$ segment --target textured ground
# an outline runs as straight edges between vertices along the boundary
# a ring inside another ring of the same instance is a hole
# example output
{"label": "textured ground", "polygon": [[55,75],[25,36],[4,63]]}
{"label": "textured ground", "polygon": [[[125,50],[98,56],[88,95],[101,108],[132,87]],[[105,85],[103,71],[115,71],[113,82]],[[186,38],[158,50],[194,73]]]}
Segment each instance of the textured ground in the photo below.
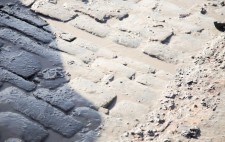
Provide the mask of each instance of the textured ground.
{"label": "textured ground", "polygon": [[219,142],[225,141],[224,128],[224,106],[223,102],[225,95],[225,52],[224,43],[225,35],[221,33],[225,27],[215,28],[214,22],[223,22],[225,11],[224,0],[191,0],[185,1],[177,0],[48,0],[0,0],[0,142],[95,142],[130,142],[137,141],[176,142],[184,141]]}

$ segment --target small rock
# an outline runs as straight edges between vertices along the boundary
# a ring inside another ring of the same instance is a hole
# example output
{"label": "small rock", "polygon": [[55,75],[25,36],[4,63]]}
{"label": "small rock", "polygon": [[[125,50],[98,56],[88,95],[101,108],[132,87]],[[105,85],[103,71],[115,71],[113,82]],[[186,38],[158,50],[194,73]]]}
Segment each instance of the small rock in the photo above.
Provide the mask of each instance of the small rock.
{"label": "small rock", "polygon": [[162,115],[158,114],[157,115],[154,119],[153,121],[159,123],[157,124],[162,124],[166,121],[165,120]]}
{"label": "small rock", "polygon": [[176,106],[174,101],[168,100],[166,100],[166,101],[162,103],[162,108],[160,109],[167,110],[171,110],[175,109]]}
{"label": "small rock", "polygon": [[110,81],[111,83],[114,79],[114,75],[113,74],[109,74],[107,75],[106,75],[102,78],[102,82],[105,84],[109,84]]}
{"label": "small rock", "polygon": [[11,2],[7,3],[7,6],[14,6],[16,4],[14,3]]}
{"label": "small rock", "polygon": [[58,67],[56,68],[48,69],[50,68],[48,68],[44,70],[43,71],[38,73],[38,77],[42,78],[46,80],[51,80],[59,78],[63,78],[65,75],[65,73],[62,68]]}
{"label": "small rock", "polygon": [[224,32],[225,30],[225,23],[215,21],[214,24],[214,25],[216,28],[218,30],[222,32]]}
{"label": "small rock", "polygon": [[195,139],[199,137],[201,134],[201,132],[199,128],[195,126],[196,127],[191,128],[188,130],[183,131],[181,135],[185,137],[190,139],[191,138],[195,138]]}
{"label": "small rock", "polygon": [[185,18],[191,15],[192,14],[188,13],[186,14],[181,14],[180,13],[179,18]]}
{"label": "small rock", "polygon": [[215,3],[213,3],[212,6],[216,7],[219,6]]}
{"label": "small rock", "polygon": [[154,137],[158,135],[157,132],[157,130],[152,129],[154,130],[149,130],[148,133],[149,136]]}
{"label": "small rock", "polygon": [[225,62],[223,62],[220,66],[221,69],[225,69]]}
{"label": "small rock", "polygon": [[34,82],[39,83],[39,86],[45,87],[46,88],[53,89],[60,86],[65,83],[69,82],[70,80],[70,75],[64,71],[64,69],[60,67],[57,67],[53,68],[49,68],[45,69],[37,74],[37,77],[35,77]]}
{"label": "small rock", "polygon": [[123,135],[124,137],[128,137],[129,135],[128,131],[127,133],[126,131]]}
{"label": "small rock", "polygon": [[175,99],[175,97],[178,95],[174,93],[170,93],[165,95],[166,98]]}
{"label": "small rock", "polygon": [[138,128],[133,132],[135,135],[143,136],[143,132],[142,129]]}
{"label": "small rock", "polygon": [[201,14],[205,15],[207,12],[205,8],[201,8]]}
{"label": "small rock", "polygon": [[71,34],[67,33],[61,33],[59,37],[64,40],[70,42],[71,42],[77,38]]}

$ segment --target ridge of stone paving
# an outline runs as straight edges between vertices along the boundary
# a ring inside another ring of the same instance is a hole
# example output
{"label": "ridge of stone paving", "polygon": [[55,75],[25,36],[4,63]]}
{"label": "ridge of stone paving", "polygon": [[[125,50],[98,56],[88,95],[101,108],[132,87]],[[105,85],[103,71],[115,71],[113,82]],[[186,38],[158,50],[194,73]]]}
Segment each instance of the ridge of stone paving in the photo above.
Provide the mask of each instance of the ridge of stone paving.
{"label": "ridge of stone paving", "polygon": [[[95,43],[96,46],[101,48],[99,49],[102,50],[103,50],[100,54],[106,55],[105,54],[104,52],[114,52],[114,56],[112,57],[117,57],[116,55],[124,57],[129,57],[127,58],[134,59],[134,58],[138,61],[142,63],[147,64],[153,68],[160,70],[162,70],[170,73],[173,74],[175,73],[176,67],[175,65],[170,63],[166,63],[157,59],[146,56],[144,56],[141,52],[137,52],[137,49],[129,48],[125,48],[124,46],[114,43],[113,42],[109,40],[104,38],[100,38],[90,34],[78,29],[74,28],[66,23],[62,23],[55,21],[47,19],[46,19],[51,26],[60,29],[63,25],[67,25],[62,29],[64,32],[68,32],[72,33],[81,39],[85,39],[86,41],[86,43]],[[84,46],[88,47],[91,45],[84,45]],[[103,56],[106,57],[108,56]]]}

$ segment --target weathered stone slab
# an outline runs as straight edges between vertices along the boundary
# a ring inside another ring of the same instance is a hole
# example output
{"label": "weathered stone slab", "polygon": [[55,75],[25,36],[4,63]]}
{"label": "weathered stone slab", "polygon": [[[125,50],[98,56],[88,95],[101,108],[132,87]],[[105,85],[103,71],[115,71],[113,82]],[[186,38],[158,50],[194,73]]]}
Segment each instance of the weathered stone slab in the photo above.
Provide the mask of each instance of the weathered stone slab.
{"label": "weathered stone slab", "polygon": [[[121,101],[123,102],[119,102],[110,112],[110,115],[114,117],[121,118],[129,120],[132,119],[132,120],[137,119],[139,119],[149,111],[147,106],[145,106],[139,103],[135,103],[130,101]],[[121,110],[125,110],[126,111],[121,111]]]}
{"label": "weathered stone slab", "polygon": [[87,54],[93,54],[93,52],[90,52],[92,51],[88,49],[89,45],[87,44],[83,44],[79,43],[79,40],[77,43],[77,40],[71,41],[73,42],[68,42],[64,40],[60,39],[58,39],[54,41],[49,44],[49,48],[50,47],[54,49],[62,51],[72,55]]}
{"label": "weathered stone slab", "polygon": [[107,36],[108,35],[110,31],[109,27],[105,24],[102,24],[89,17],[85,15],[80,15],[73,20],[69,22],[69,23],[78,28],[85,31],[97,36],[102,37],[102,38]]}
{"label": "weathered stone slab", "polygon": [[70,96],[72,97],[68,100],[67,98],[67,101],[71,103],[72,101],[73,103],[75,107],[75,108],[80,107],[85,107],[94,108],[93,104],[92,104],[91,100],[89,100],[83,97],[75,87],[74,89],[71,85],[70,87],[70,84],[65,84],[65,85],[61,87],[56,90],[56,94],[65,94],[66,97],[70,97]]}
{"label": "weathered stone slab", "polygon": [[143,62],[138,61],[131,58],[125,57],[121,57],[121,56],[116,58],[113,60],[117,63],[119,63],[127,66],[128,67],[135,69],[137,72],[146,74],[150,73],[154,74],[156,71],[156,69],[150,65]]}
{"label": "weathered stone slab", "polygon": [[165,45],[158,43],[153,43],[155,42],[151,43],[147,48],[146,46],[143,50],[143,53],[148,55],[154,58],[156,58],[163,61],[171,63],[176,63],[178,59],[178,54],[175,53],[174,50],[168,49]]}
{"label": "weathered stone slab", "polygon": [[144,85],[152,87],[154,89],[162,89],[164,85],[165,87],[166,83],[164,80],[163,80],[159,78],[155,77],[151,74],[144,74],[136,77],[136,82],[137,82]]}
{"label": "weathered stone slab", "polygon": [[77,39],[72,42],[76,45],[76,46],[84,48],[93,52],[97,52],[99,49],[99,47],[95,45],[96,44],[82,38],[77,38]]}
{"label": "weathered stone slab", "polygon": [[0,25],[12,28],[12,29],[16,29],[16,30],[20,31],[20,32],[32,37],[37,40],[41,41],[45,43],[48,43],[52,41],[54,37],[53,36],[53,35],[45,31],[30,24],[15,18],[15,17],[10,16],[1,12],[0,13]]}
{"label": "weathered stone slab", "polygon": [[62,51],[72,55],[74,55],[80,59],[85,63],[88,63],[92,61],[95,57],[93,52],[85,48],[78,46],[75,41],[71,42],[68,42],[64,40],[60,39],[59,39],[57,40],[56,40],[49,44],[49,47],[54,49]]}
{"label": "weathered stone slab", "polygon": [[197,51],[203,50],[202,49],[204,45],[208,40],[209,39],[204,36],[205,37],[194,37],[193,35],[189,34],[181,34],[178,36],[174,37],[172,41],[170,43],[170,47],[172,50],[176,50],[180,52],[187,53],[192,53],[196,54],[196,50]]}
{"label": "weathered stone slab", "polygon": [[193,34],[200,33],[205,29],[201,26],[196,24],[194,24],[190,21],[195,19],[191,19],[187,21],[185,21],[185,25],[183,21],[176,21],[178,20],[174,21],[170,21],[170,23],[172,27],[176,27],[176,29],[174,29],[175,31],[180,33],[183,34]]}
{"label": "weathered stone slab", "polygon": [[111,91],[109,88],[104,88],[104,87],[90,81],[86,79],[79,77],[81,78],[76,78],[70,81],[69,85],[76,90],[79,94],[81,96],[86,99],[91,101],[95,107],[96,108],[102,107],[107,108],[110,104],[116,97],[117,96],[113,93]]}
{"label": "weathered stone slab", "polygon": [[102,48],[99,48],[97,52],[96,51],[96,56],[101,57],[108,59],[116,58],[117,56],[117,54],[110,50]]}
{"label": "weathered stone slab", "polygon": [[135,74],[135,70],[134,70],[131,68],[125,66],[121,64],[113,62],[113,60],[102,59],[100,58],[98,59],[96,59],[92,65],[92,67],[100,68],[103,72],[108,73],[113,73],[117,76],[120,77],[126,77],[132,79],[132,78]]}
{"label": "weathered stone slab", "polygon": [[30,82],[15,74],[4,69],[0,67],[0,81],[5,82],[7,82],[16,86],[27,91],[31,91],[35,89],[36,87],[36,85],[32,82]]}
{"label": "weathered stone slab", "polygon": [[162,5],[161,10],[162,8],[162,13],[168,17],[178,17],[180,13],[187,13],[188,10],[184,9],[186,8],[181,7],[178,5],[174,3],[169,1],[164,1],[166,2]]}
{"label": "weathered stone slab", "polygon": [[83,127],[81,123],[70,116],[65,115],[64,113],[53,107],[47,103],[30,96],[28,96],[23,92],[18,89],[11,87],[10,87],[1,92],[0,97],[0,104],[7,105],[31,118],[36,121],[48,128],[50,128],[64,136],[69,137],[73,136],[75,134],[80,131]]}
{"label": "weathered stone slab", "polygon": [[[114,22],[116,23],[112,25],[112,27],[120,31],[128,32],[133,33],[140,34],[141,29],[142,29],[146,26],[143,26],[143,22],[142,19],[144,17],[140,17],[140,16],[133,13],[128,15],[130,16],[126,18],[127,19],[122,20],[119,22]],[[140,26],[141,24],[142,26]]]}
{"label": "weathered stone slab", "polygon": [[[130,121],[125,120],[123,119],[110,116],[110,114],[108,115],[103,115],[105,114],[101,115],[102,117],[102,123],[101,123],[103,127],[102,129],[105,130],[101,132],[101,136],[99,137],[98,137],[97,141],[109,141],[113,140],[117,141],[114,138],[116,137],[117,139],[118,133],[121,134],[122,134],[126,131],[130,129],[130,123],[131,125]],[[133,120],[136,118],[131,118],[131,120]],[[127,142],[129,142],[128,140]]]}
{"label": "weathered stone slab", "polygon": [[[40,125],[36,123],[29,120],[21,115],[15,113],[7,112],[1,112],[0,115],[0,135],[3,137],[7,135],[7,136],[16,137],[22,138],[24,141],[33,142],[40,142],[45,138],[48,136],[48,132]],[[1,138],[0,139],[2,142]]]}
{"label": "weathered stone slab", "polygon": [[85,121],[86,127],[93,130],[94,129],[96,129],[101,123],[101,117],[98,111],[92,109],[87,107],[77,107],[79,108],[75,108],[71,113],[74,117],[75,118],[79,119],[77,120],[82,119],[80,120]]}
{"label": "weathered stone slab", "polygon": [[43,88],[41,88],[37,90],[33,93],[34,96],[45,101],[54,106],[66,112],[70,110],[75,107],[88,107],[93,108],[93,104],[88,100],[82,97],[76,90],[77,89],[73,89],[70,85],[66,84],[54,90],[47,89]]}
{"label": "weathered stone slab", "polygon": [[[48,23],[44,20],[39,17],[32,12],[31,12],[29,8],[20,7],[13,5],[15,6],[9,6],[11,7],[7,6],[3,7],[1,10],[9,14],[10,15],[27,22],[35,25],[36,26],[40,27],[48,25]],[[22,1],[20,2],[26,4],[30,1],[28,0],[24,0]],[[34,0],[29,0],[32,1],[34,2]],[[25,1],[27,2],[22,2]]]}
{"label": "weathered stone slab", "polygon": [[[106,23],[108,19],[115,18],[121,20],[129,16],[128,13],[127,7],[132,7],[133,5],[134,4],[126,1],[121,1],[121,0],[119,1],[91,1],[87,2],[81,1],[71,1],[64,3],[67,8],[68,9],[73,10],[82,14],[88,15],[97,21],[98,21],[102,23]],[[119,2],[120,4],[118,5],[117,3]]]}
{"label": "weathered stone slab", "polygon": [[54,4],[49,2],[49,1],[38,0],[32,5],[31,9],[36,12],[49,17],[55,19],[62,21],[68,21],[75,17],[76,15],[75,11],[69,10],[62,5],[64,4],[58,4],[60,3]]}
{"label": "weathered stone slab", "polygon": [[96,139],[96,135],[98,135],[98,133],[94,131],[90,131],[84,135],[81,142],[92,142],[96,141],[97,137]]}
{"label": "weathered stone slab", "polygon": [[64,111],[68,111],[74,107],[75,106],[74,102],[71,101],[71,98],[74,96],[69,92],[68,92],[61,87],[61,88],[56,90],[55,92],[55,90],[51,90],[43,88],[41,88],[37,90],[33,93],[34,96],[43,100],[51,104],[52,105],[57,107],[63,110]]}
{"label": "weathered stone slab", "polygon": [[74,44],[79,47],[81,47],[89,50],[93,52],[95,52],[95,53],[97,57],[112,58],[116,57],[115,53],[114,53],[110,50],[100,47],[96,46],[95,43],[90,42],[86,40],[80,38],[76,38],[78,39],[74,40]]}
{"label": "weathered stone slab", "polygon": [[57,52],[44,46],[39,44],[33,40],[32,40],[29,38],[20,34],[19,33],[7,28],[0,28],[0,37],[5,40],[11,42],[17,46],[29,52],[31,52],[46,58],[51,62],[57,64],[62,62],[62,60]]}
{"label": "weathered stone slab", "polygon": [[26,6],[30,6],[37,0],[20,0],[21,3]]}
{"label": "weathered stone slab", "polygon": [[125,32],[116,32],[118,33],[114,33],[110,35],[110,38],[116,43],[127,47],[136,48],[140,45],[141,41],[141,38],[133,34]]}
{"label": "weathered stone slab", "polygon": [[154,91],[152,90],[147,86],[142,85],[134,81],[130,80],[126,78],[119,78],[110,83],[109,86],[112,90],[111,92],[116,94],[118,98],[120,98],[135,102],[135,103],[139,103],[147,105],[149,105],[149,103],[153,103],[154,101],[155,100],[161,96],[159,95],[155,95],[159,93],[152,92]]}
{"label": "weathered stone slab", "polygon": [[30,76],[31,76],[37,72],[41,70],[41,65],[39,61],[31,54],[27,52],[23,51],[4,51],[0,52],[0,66],[1,66],[14,73],[21,76],[26,78]]}
{"label": "weathered stone slab", "polygon": [[66,66],[66,70],[71,74],[70,79],[71,77],[71,80],[75,78],[80,77],[87,79],[95,83],[100,81],[103,78],[104,74],[101,70],[89,68],[87,67],[74,66],[72,65],[67,67]]}
{"label": "weathered stone slab", "polygon": [[167,72],[162,70],[158,70],[155,74],[155,75],[157,78],[161,78],[163,80],[172,80],[174,76],[173,75],[173,74]]}
{"label": "weathered stone slab", "polygon": [[156,28],[152,30],[154,34],[151,34],[147,36],[148,40],[151,41],[158,41],[163,44],[169,44],[169,43],[171,39],[174,34],[172,30],[166,30],[163,28],[164,29],[160,28]]}

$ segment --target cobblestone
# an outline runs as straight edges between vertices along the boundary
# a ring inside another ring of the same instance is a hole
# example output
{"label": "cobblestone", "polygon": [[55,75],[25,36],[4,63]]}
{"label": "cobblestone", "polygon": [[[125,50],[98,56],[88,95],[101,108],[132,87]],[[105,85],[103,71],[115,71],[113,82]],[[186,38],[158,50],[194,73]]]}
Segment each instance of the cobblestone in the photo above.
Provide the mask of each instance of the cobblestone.
{"label": "cobblestone", "polygon": [[63,7],[63,5],[50,3],[49,1],[38,0],[32,5],[31,9],[36,12],[38,13],[42,13],[40,14],[48,16],[51,18],[56,19],[62,21],[68,21],[72,19],[72,18],[76,16],[76,13]]}
{"label": "cobblestone", "polygon": [[[35,142],[40,142],[45,138],[48,136],[48,132],[40,125],[31,121],[24,117],[18,114],[9,112],[1,112],[0,115],[0,130],[6,130],[2,133],[1,131],[1,135],[3,138],[12,137],[19,137],[26,141]],[[13,142],[12,138],[11,140],[6,140],[9,142]],[[14,139],[15,142],[20,142],[18,141]]]}
{"label": "cobblestone", "polygon": [[101,68],[103,72],[109,73],[113,73],[116,75],[114,76],[122,77],[126,77],[132,79],[132,78],[135,74],[135,70],[131,68],[130,68],[118,63],[114,63],[113,60],[102,59],[100,58],[96,60],[95,60],[93,64],[92,63],[92,67]]}
{"label": "cobblestone", "polygon": [[14,31],[10,29],[6,28],[1,28],[0,31],[0,37],[5,40],[11,42],[17,46],[29,52],[31,52],[46,58],[55,63],[61,63],[60,58],[57,52],[56,52],[41,45],[40,45],[36,42],[25,36],[21,35],[21,34]]}
{"label": "cobblestone", "polygon": [[15,88],[7,88],[7,89],[1,92],[0,100],[0,104],[4,105],[8,105],[17,111],[18,111],[35,120],[43,125],[48,128],[50,128],[54,130],[67,137],[71,137],[72,136],[78,132],[83,128],[83,125],[78,121],[69,116],[67,116],[62,112],[46,103],[40,100],[35,99],[34,97],[28,96],[23,92]]}
{"label": "cobblestone", "polygon": [[41,70],[41,65],[39,61],[31,54],[25,51],[20,50],[18,51],[14,51],[10,50],[12,51],[2,51],[0,54],[0,66],[1,66],[12,72],[16,74],[24,77],[27,78],[31,76],[37,72]]}
{"label": "cobblestone", "polygon": [[[36,15],[33,14],[30,10],[31,9],[29,9],[15,5],[13,6],[5,6],[4,8],[0,9],[10,15],[27,22],[33,24],[38,27],[42,27],[48,25],[48,23]],[[25,3],[21,1],[21,3],[23,3],[27,5],[28,5],[34,2],[34,0],[22,0],[24,1],[28,1]]]}
{"label": "cobblestone", "polygon": [[2,68],[0,68],[0,81],[5,82],[7,82],[18,87],[23,89],[27,91],[31,91],[35,89],[36,87],[36,85],[32,82],[28,81],[17,75]]}
{"label": "cobblestone", "polygon": [[79,16],[74,19],[75,20],[70,21],[70,25],[71,24],[76,27],[80,29],[84,30],[90,33],[100,37],[105,37],[109,34],[109,30],[110,31],[108,26],[104,24],[99,23],[93,19],[87,16],[83,15],[79,15]]}
{"label": "cobblestone", "polygon": [[25,22],[8,15],[1,12],[0,15],[0,24],[1,26],[5,26],[10,28],[15,29],[27,35],[36,39],[45,43],[48,43],[53,40],[54,37],[49,33],[47,33],[47,32]]}

